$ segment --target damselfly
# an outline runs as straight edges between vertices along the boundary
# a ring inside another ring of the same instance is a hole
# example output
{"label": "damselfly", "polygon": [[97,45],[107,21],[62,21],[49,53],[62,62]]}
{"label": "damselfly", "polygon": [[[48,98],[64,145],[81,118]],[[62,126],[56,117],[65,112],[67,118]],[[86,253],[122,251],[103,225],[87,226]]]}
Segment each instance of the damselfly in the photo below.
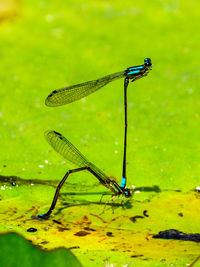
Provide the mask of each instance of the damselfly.
{"label": "damselfly", "polygon": [[125,71],[123,71],[108,75],[99,79],[86,82],[70,86],[56,90],[53,91],[46,99],[45,104],[48,106],[53,107],[67,104],[75,101],[87,96],[103,87],[112,81],[125,77],[123,78],[132,80],[132,82],[141,78],[147,75],[151,69],[152,65],[151,60],[149,57],[144,60],[144,64],[127,68]]}
{"label": "damselfly", "polygon": [[133,82],[143,77],[148,76],[147,75],[151,69],[152,65],[150,58],[144,59],[144,64],[127,68],[125,71],[123,71],[108,75],[99,79],[79,84],[66,87],[61,89],[55,90],[47,97],[45,102],[47,106],[53,107],[62,105],[70,103],[80,99],[94,92],[103,87],[112,81],[116,80],[120,78],[124,78],[124,110],[125,118],[124,141],[123,167],[122,176],[121,187],[125,187],[127,179],[126,174],[126,157],[127,135],[127,129],[128,125],[127,120],[127,88],[130,80]]}
{"label": "damselfly", "polygon": [[50,215],[54,209],[56,205],[57,200],[59,196],[60,190],[68,177],[72,173],[78,172],[86,170],[95,176],[100,182],[103,185],[112,191],[112,196],[119,196],[121,195],[127,197],[131,197],[130,189],[118,185],[117,181],[112,180],[97,167],[94,164],[87,160],[85,156],[81,154],[81,152],[71,143],[63,136],[59,133],[55,131],[48,131],[44,134],[48,142],[54,149],[56,151],[66,159],[71,162],[79,168],[68,170],[67,172],[57,187],[52,203],[47,213],[38,216],[43,219],[48,219]]}

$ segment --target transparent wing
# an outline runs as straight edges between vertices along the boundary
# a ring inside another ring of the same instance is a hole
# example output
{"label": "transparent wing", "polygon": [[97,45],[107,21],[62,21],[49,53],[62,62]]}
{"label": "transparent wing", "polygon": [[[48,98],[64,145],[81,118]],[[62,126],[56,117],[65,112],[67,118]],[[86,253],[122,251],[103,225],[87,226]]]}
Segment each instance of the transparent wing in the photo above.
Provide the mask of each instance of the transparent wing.
{"label": "transparent wing", "polygon": [[54,149],[57,152],[65,158],[74,164],[79,167],[90,167],[93,171],[95,175],[101,183],[108,187],[108,186],[111,182],[111,180],[97,167],[86,159],[84,155],[82,155],[80,151],[63,136],[59,133],[55,131],[45,131],[45,136],[48,142]]}
{"label": "transparent wing", "polygon": [[45,131],[45,136],[48,142],[54,149],[57,152],[61,155],[66,159],[68,160],[79,167],[83,167],[88,165],[88,161],[72,144],[63,136],[59,133],[54,131],[47,131],[46,133]]}
{"label": "transparent wing", "polygon": [[58,106],[70,103],[80,99],[96,91],[110,82],[120,78],[124,77],[124,71],[116,73],[115,73],[101,78],[96,80],[91,81],[67,87],[53,91],[46,99],[45,104],[48,106],[55,107],[53,106]]}

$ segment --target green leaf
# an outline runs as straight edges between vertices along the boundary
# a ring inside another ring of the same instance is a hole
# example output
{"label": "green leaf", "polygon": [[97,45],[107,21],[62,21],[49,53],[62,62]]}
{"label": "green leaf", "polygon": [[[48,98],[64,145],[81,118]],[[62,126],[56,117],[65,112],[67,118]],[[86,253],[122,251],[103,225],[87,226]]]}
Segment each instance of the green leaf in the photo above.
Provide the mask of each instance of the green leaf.
{"label": "green leaf", "polygon": [[34,246],[29,242],[22,237],[15,233],[0,235],[0,247],[1,247],[0,251],[1,267],[12,267],[14,266],[19,267],[48,266],[55,266],[62,267],[66,266],[81,267],[81,265],[71,252],[63,248],[58,249],[54,251],[50,251],[46,252]]}

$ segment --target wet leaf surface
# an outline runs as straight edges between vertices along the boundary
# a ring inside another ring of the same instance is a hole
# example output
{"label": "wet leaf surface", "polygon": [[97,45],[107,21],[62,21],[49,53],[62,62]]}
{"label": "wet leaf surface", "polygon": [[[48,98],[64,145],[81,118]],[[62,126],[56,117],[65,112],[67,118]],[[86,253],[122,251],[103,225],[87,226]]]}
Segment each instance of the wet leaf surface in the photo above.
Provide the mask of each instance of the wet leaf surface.
{"label": "wet leaf surface", "polygon": [[[80,259],[83,264],[88,256],[89,266],[101,264],[106,259],[105,263],[122,263],[127,264],[131,262],[138,264],[140,261],[147,266],[156,262],[157,266],[167,265],[172,263],[176,266],[182,266],[177,254],[181,257],[183,263],[186,262],[191,263],[199,254],[199,244],[196,242],[191,242],[180,240],[167,240],[154,238],[157,233],[168,228],[179,229],[180,232],[189,233],[193,232],[195,235],[199,230],[198,223],[200,211],[200,194],[194,191],[188,192],[178,192],[171,190],[156,192],[145,191],[135,194],[133,199],[127,203],[122,208],[120,200],[105,206],[105,202],[98,202],[99,195],[92,194],[87,196],[88,201],[86,202],[81,194],[70,194],[70,188],[65,188],[62,193],[55,211],[48,220],[40,220],[37,215],[47,210],[49,201],[49,190],[53,187],[39,184],[32,186],[26,184],[15,187],[4,187],[0,208],[1,215],[0,220],[1,232],[14,231],[18,232],[37,246],[45,250],[61,247],[69,249]],[[24,195],[31,196],[24,203]],[[44,199],[39,199],[41,193]],[[23,189],[23,194],[19,192]],[[116,261],[116,252],[118,256]]]}

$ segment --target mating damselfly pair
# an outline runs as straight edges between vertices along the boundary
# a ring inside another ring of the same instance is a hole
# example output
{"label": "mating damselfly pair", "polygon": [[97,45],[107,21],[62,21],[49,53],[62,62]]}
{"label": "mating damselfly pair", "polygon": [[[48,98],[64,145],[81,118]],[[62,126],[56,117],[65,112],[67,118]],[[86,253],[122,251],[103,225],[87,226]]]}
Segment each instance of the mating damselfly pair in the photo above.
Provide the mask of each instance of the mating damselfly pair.
{"label": "mating damselfly pair", "polygon": [[47,106],[53,107],[62,105],[70,103],[80,99],[94,92],[103,87],[112,81],[116,80],[120,78],[124,78],[124,110],[125,118],[124,141],[123,169],[122,174],[122,179],[120,187],[117,182],[111,179],[98,168],[84,157],[66,138],[59,133],[55,131],[49,131],[45,133],[45,136],[50,145],[60,154],[65,158],[75,164],[78,168],[67,171],[67,172],[59,184],[56,190],[51,206],[48,211],[48,212],[42,215],[39,215],[40,218],[47,219],[50,215],[55,207],[59,194],[61,188],[65,182],[68,176],[72,173],[78,172],[86,170],[93,174],[101,183],[111,191],[114,196],[120,196],[131,197],[131,192],[129,188],[126,188],[127,177],[126,176],[126,157],[127,135],[127,90],[130,79],[133,82],[147,75],[151,69],[152,65],[150,57],[144,60],[144,64],[127,68],[125,71],[118,72],[110,75],[108,75],[99,79],[55,90],[48,96],[45,102]]}

